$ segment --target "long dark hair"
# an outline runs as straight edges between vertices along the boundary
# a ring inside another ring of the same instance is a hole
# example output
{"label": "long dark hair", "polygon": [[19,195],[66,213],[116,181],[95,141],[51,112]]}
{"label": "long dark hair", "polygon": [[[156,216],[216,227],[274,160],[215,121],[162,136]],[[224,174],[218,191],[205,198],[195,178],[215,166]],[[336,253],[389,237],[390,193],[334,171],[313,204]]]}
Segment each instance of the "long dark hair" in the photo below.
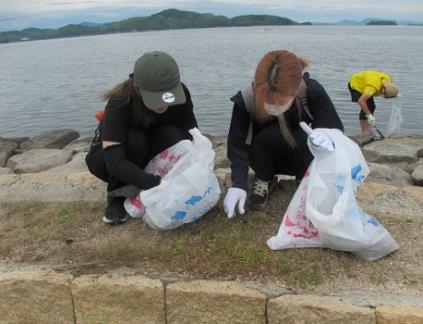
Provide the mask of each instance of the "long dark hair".
{"label": "long dark hair", "polygon": [[147,108],[143,102],[140,94],[136,90],[134,86],[134,80],[132,74],[128,79],[106,92],[101,96],[104,100],[117,99],[122,101],[130,107],[130,113],[134,124],[143,126],[143,127],[147,128],[153,123],[154,119],[153,113]]}

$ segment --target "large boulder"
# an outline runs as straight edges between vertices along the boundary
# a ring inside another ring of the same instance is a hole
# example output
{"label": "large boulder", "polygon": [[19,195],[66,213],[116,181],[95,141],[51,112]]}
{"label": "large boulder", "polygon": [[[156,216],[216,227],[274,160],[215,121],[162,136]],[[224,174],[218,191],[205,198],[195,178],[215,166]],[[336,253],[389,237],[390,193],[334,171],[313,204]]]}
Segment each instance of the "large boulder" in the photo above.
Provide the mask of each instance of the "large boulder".
{"label": "large boulder", "polygon": [[392,185],[399,186],[413,185],[415,183],[409,173],[398,167],[376,163],[369,162],[368,164],[370,171],[370,173],[367,179],[369,181],[388,184]]}
{"label": "large boulder", "polygon": [[64,164],[71,160],[73,153],[74,152],[55,149],[34,149],[14,156],[9,159],[6,166],[9,168],[13,169],[15,173],[30,173],[43,171],[54,167],[60,165]]}
{"label": "large boulder", "polygon": [[19,145],[23,142],[29,139],[29,137],[9,137],[5,138],[5,139],[15,142]]}
{"label": "large boulder", "polygon": [[43,172],[55,172],[64,173],[79,172],[83,172],[88,171],[88,169],[85,161],[86,153],[84,152],[81,152],[74,154],[72,158],[68,163],[54,167]]}
{"label": "large boulder", "polygon": [[90,148],[93,137],[80,137],[73,141],[69,144],[62,149],[76,152],[88,152]]}
{"label": "large boulder", "polygon": [[421,186],[423,186],[423,161],[420,161],[414,169],[414,170],[411,175],[416,185]]}
{"label": "large boulder", "polygon": [[13,155],[13,151],[6,151],[4,152],[0,152],[0,167],[4,167],[6,164],[9,158]]}
{"label": "large boulder", "polygon": [[410,163],[418,162],[417,152],[423,148],[423,136],[417,135],[408,135],[402,137],[394,138],[390,138],[383,140],[373,142],[365,146],[362,150],[365,157],[368,162],[385,163],[399,163],[403,162]]}
{"label": "large boulder", "polygon": [[80,137],[77,131],[70,129],[58,129],[43,133],[40,135],[32,138],[20,144],[20,148],[23,150],[27,150],[43,148],[50,149],[61,149],[74,140]]}
{"label": "large boulder", "polygon": [[13,155],[13,151],[18,148],[18,143],[12,140],[0,137],[0,167],[4,167],[5,166],[8,159]]}
{"label": "large boulder", "polygon": [[12,150],[18,148],[18,144],[17,142],[7,138],[4,138],[0,137],[0,152]]}

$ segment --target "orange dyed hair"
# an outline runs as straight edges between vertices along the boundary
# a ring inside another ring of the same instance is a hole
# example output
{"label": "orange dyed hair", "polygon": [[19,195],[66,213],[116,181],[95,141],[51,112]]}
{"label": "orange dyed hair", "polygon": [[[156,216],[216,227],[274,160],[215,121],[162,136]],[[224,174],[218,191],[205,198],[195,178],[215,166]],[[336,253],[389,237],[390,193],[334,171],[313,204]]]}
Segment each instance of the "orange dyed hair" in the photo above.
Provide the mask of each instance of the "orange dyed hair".
{"label": "orange dyed hair", "polygon": [[266,53],[259,63],[255,72],[254,84],[256,100],[255,98],[257,112],[260,119],[267,119],[267,113],[264,109],[264,102],[272,103],[274,94],[277,93],[285,96],[295,96],[297,93],[302,79],[303,71],[308,65],[307,61],[298,57],[294,54],[285,50],[277,50]]}
{"label": "orange dyed hair", "polygon": [[[255,73],[254,81],[255,95],[256,111],[258,119],[264,121],[270,117],[264,107],[264,102],[273,103],[273,98],[275,94],[286,96],[294,96],[298,93],[302,79],[304,69],[308,67],[308,63],[305,59],[298,57],[294,54],[285,50],[274,50],[265,54],[258,64]],[[281,131],[287,140],[294,146],[295,143],[286,124],[285,117],[282,115],[278,117]]]}

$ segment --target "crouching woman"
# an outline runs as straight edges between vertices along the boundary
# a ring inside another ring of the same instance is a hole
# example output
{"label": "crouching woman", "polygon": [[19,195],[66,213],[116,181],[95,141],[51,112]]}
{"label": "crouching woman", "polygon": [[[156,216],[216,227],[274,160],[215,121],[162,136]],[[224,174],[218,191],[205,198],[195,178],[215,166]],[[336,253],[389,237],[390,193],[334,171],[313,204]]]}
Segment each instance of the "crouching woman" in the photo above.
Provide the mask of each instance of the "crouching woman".
{"label": "crouching woman", "polygon": [[134,69],[129,78],[106,93],[103,98],[108,100],[104,114],[104,118],[99,125],[86,160],[90,172],[107,183],[107,204],[102,222],[110,225],[125,223],[129,218],[123,206],[125,198],[114,193],[126,185],[133,185],[139,190],[145,190],[159,185],[161,180],[160,176],[145,172],[144,169],[150,159],[162,151],[182,140],[192,138],[188,131],[198,125],[193,112],[193,105],[188,89],[180,80],[179,70],[176,62],[168,53],[157,51],[146,53],[135,62]]}
{"label": "crouching woman", "polygon": [[[259,62],[255,72],[254,82],[244,90],[239,92],[230,99],[234,102],[228,140],[228,147],[227,154],[231,164],[232,187],[228,191],[224,200],[224,207],[228,217],[233,218],[237,204],[240,215],[244,213],[248,187],[247,182],[248,170],[250,166],[255,172],[254,183],[248,199],[250,207],[255,210],[261,210],[265,207],[272,190],[274,175],[279,174],[292,175],[301,180],[313,157],[307,145],[307,135],[298,124],[302,121],[314,128],[335,128],[343,130],[343,125],[328,95],[322,85],[317,81],[311,78],[305,71],[308,65],[307,61],[286,50],[276,50],[267,53]],[[333,150],[332,144],[329,138],[316,130],[311,135],[312,143],[324,150]]]}

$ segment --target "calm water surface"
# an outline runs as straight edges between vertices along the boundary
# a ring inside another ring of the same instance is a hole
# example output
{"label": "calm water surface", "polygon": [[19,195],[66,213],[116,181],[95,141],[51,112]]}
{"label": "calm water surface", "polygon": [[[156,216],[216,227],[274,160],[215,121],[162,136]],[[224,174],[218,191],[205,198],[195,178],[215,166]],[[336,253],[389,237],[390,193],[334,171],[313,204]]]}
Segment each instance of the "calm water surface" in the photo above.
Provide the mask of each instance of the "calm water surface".
{"label": "calm water surface", "polygon": [[[46,130],[65,127],[76,129],[83,135],[91,134],[96,124],[93,114],[105,106],[99,95],[125,79],[132,69],[134,61],[146,51],[161,50],[169,52],[179,63],[182,79],[190,89],[201,130],[211,134],[227,134],[232,108],[230,97],[249,83],[253,75],[256,64],[265,52],[280,48],[289,49],[311,61],[310,74],[323,84],[333,101],[346,127],[346,133],[358,133],[358,105],[351,103],[346,84],[350,74],[360,69],[378,69],[392,74],[401,89],[401,103],[404,119],[402,129],[406,132],[422,131],[423,126],[423,96],[422,87],[423,65],[423,27],[401,26],[295,26],[276,27],[256,27],[201,29],[130,33],[5,44],[0,45],[0,136],[34,136]],[[377,110],[376,117],[383,130],[386,126],[394,100],[376,98]]]}

